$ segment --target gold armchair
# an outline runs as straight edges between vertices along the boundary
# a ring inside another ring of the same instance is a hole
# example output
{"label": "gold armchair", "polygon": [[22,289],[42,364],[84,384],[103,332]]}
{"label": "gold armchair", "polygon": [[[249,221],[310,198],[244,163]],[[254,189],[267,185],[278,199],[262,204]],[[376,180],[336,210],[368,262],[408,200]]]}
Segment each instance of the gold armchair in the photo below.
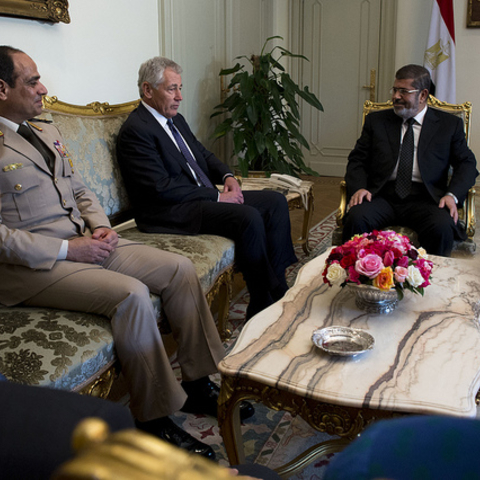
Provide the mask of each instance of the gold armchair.
{"label": "gold armchair", "polygon": [[[475,233],[476,224],[475,211],[475,187],[472,187],[469,191],[466,199],[463,205],[459,210],[459,221],[464,224],[468,238],[466,241],[456,247],[471,251],[475,250],[476,246],[473,240]],[[439,100],[430,94],[428,101],[428,106],[432,108],[444,111],[461,117],[463,121],[466,139],[468,145],[471,126],[472,102],[467,102],[460,104],[451,104]],[[342,180],[340,183],[340,189],[341,197],[339,207],[337,211],[336,218],[337,227],[333,234],[332,243],[339,246],[342,242],[343,219],[347,211],[347,194],[346,183]],[[392,102],[375,103],[367,100],[364,105],[363,111],[362,124],[365,120],[365,118],[369,113],[386,109],[392,108]],[[394,230],[407,235],[415,242],[416,236],[414,231],[405,227],[391,226]]]}
{"label": "gold armchair", "polygon": [[247,480],[251,477],[239,476],[232,476],[228,469],[197,455],[191,454],[168,443],[138,430],[122,430],[114,433],[110,433],[108,426],[104,421],[97,418],[87,418],[78,424],[73,433],[72,444],[73,448],[76,453],[75,457],[59,467],[53,475],[52,480],[232,480]]}

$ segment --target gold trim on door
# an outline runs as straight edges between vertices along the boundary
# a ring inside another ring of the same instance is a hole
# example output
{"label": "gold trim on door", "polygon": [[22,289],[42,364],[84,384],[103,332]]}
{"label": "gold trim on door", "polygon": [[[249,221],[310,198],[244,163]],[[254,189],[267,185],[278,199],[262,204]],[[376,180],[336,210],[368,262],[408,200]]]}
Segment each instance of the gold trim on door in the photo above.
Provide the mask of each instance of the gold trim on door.
{"label": "gold trim on door", "polygon": [[371,69],[370,72],[370,84],[368,85],[364,85],[362,88],[371,90],[370,91],[370,95],[369,100],[373,102],[377,101],[376,100],[376,69]]}

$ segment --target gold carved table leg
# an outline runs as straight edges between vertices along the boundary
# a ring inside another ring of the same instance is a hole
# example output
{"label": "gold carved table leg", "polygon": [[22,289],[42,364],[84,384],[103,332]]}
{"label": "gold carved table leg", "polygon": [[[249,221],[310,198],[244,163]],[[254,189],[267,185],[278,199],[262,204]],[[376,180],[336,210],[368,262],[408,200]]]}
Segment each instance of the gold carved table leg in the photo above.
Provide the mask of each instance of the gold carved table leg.
{"label": "gold carved table leg", "polygon": [[329,440],[312,447],[290,462],[276,469],[277,473],[283,478],[287,478],[299,472],[318,458],[324,455],[341,451],[370,424],[377,420],[404,414],[380,410],[355,408],[329,404],[310,399],[272,387],[267,386],[259,382],[248,379],[223,375],[219,401],[219,414],[218,419],[220,431],[223,438],[226,451],[230,464],[235,465],[245,461],[239,412],[239,405],[242,400],[251,399],[262,403],[266,406],[275,410],[284,410],[301,417],[312,427],[321,432],[342,437]]}

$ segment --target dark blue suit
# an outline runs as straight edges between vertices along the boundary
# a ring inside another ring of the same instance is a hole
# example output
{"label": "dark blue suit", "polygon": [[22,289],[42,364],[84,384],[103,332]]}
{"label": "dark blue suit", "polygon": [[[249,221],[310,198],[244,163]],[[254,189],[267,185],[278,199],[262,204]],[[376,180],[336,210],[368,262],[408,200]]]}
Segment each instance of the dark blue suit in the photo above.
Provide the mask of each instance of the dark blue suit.
{"label": "dark blue suit", "polygon": [[402,119],[391,109],[373,113],[367,115],[361,136],[350,154],[345,178],[349,197],[361,188],[372,192],[372,202],[364,200],[362,204],[351,208],[345,220],[344,231],[344,242],[354,234],[384,228],[391,225],[404,225],[412,228],[418,233],[420,243],[430,254],[449,255],[452,248],[453,238],[466,239],[464,230],[451,219],[448,209],[438,209],[438,202],[449,191],[457,197],[460,205],[464,202],[469,188],[475,184],[477,173],[475,156],[467,146],[461,118],[428,107],[424,118],[417,150],[418,164],[423,183],[414,183],[411,194],[404,201],[395,196],[393,182],[389,181],[396,165],[400,148]]}
{"label": "dark blue suit", "polygon": [[[132,202],[138,227],[143,231],[188,234],[204,233],[220,235],[234,240],[236,247],[236,261],[246,280],[251,296],[251,305],[258,303],[257,311],[271,303],[270,293],[275,301],[278,293],[285,290],[285,268],[296,261],[291,240],[288,206],[284,196],[275,192],[244,192],[245,203],[241,205],[217,202],[219,192],[215,189],[198,186],[183,156],[169,136],[149,111],[141,104],[129,117],[120,130],[117,145],[117,157],[129,196]],[[223,178],[231,170],[210,152],[195,138],[183,116],[178,114],[172,119],[196,158],[199,165],[214,184],[223,184]]]}

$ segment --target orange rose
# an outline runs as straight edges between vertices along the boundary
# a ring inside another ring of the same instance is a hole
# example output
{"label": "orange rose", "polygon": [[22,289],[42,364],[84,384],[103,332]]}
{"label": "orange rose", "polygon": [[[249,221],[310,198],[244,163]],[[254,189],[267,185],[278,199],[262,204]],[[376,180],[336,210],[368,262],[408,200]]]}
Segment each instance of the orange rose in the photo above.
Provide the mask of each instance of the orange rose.
{"label": "orange rose", "polygon": [[373,285],[381,290],[387,291],[391,289],[394,285],[394,275],[393,271],[391,267],[385,267],[379,272],[378,276],[373,279]]}

